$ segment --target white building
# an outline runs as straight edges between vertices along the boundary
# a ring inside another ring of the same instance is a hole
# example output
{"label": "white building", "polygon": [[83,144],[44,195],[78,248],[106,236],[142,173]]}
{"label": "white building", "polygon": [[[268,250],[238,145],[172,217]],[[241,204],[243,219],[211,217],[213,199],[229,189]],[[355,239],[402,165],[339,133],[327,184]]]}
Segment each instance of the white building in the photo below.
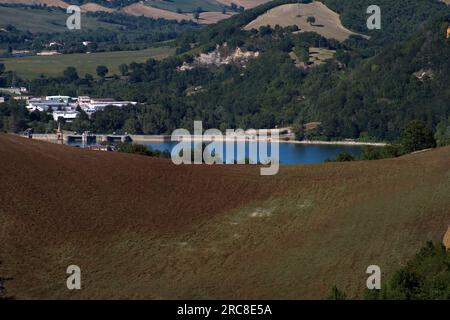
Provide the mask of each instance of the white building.
{"label": "white building", "polygon": [[51,101],[63,102],[67,104],[71,101],[72,98],[68,96],[65,96],[57,95],[55,96],[48,96],[45,98],[46,100]]}
{"label": "white building", "polygon": [[27,88],[23,87],[11,87],[9,88],[0,88],[0,92],[4,92],[6,93],[20,95],[27,92]]}
{"label": "white building", "polygon": [[50,110],[55,111],[69,111],[73,109],[77,106],[71,105],[63,101],[53,100],[43,100],[39,98],[30,98],[32,99],[28,99],[28,105],[25,107],[31,112],[37,110],[42,112],[46,112]]}
{"label": "white building", "polygon": [[60,55],[61,53],[55,50],[51,50],[49,51],[45,51],[39,52],[35,55],[42,56],[47,56]]}
{"label": "white building", "polygon": [[126,101],[115,101],[111,99],[92,99],[88,106],[89,109],[94,109],[97,111],[101,110],[107,107],[107,106],[124,107],[131,104],[132,105],[136,105],[137,103],[138,102]]}
{"label": "white building", "polygon": [[77,100],[78,104],[79,107],[89,114],[95,113],[95,112],[103,109],[107,107],[107,106],[124,107],[131,104],[136,106],[137,102],[131,101],[115,101],[114,99],[110,98],[105,98],[99,99],[91,98],[87,96],[79,96]]}
{"label": "white building", "polygon": [[79,105],[82,109],[83,108],[87,107],[90,102],[91,102],[91,98],[88,96],[79,96],[77,99],[78,107]]}
{"label": "white building", "polygon": [[77,115],[78,117],[79,112],[75,111],[54,111],[52,115],[53,115],[54,121],[58,121],[61,117],[62,118],[66,120],[66,122],[71,122],[76,119]]}
{"label": "white building", "polygon": [[[63,118],[68,122],[73,121],[79,113],[75,110],[79,107],[90,116],[96,112],[102,110],[108,106],[123,107],[129,105],[136,105],[138,102],[128,101],[116,101],[110,98],[104,99],[93,99],[87,96],[80,96],[76,99],[68,96],[54,95],[56,96],[46,96],[45,99],[31,97],[27,100],[27,104],[26,108],[31,112],[37,110],[41,112],[46,112],[51,113],[56,122],[59,118]],[[73,99],[77,102],[72,103]]]}

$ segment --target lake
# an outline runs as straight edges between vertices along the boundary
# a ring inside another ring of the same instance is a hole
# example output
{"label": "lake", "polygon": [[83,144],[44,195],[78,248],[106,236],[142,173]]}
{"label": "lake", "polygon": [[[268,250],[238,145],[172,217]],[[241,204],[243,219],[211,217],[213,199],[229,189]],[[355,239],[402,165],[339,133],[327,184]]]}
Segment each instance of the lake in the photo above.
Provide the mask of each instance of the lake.
{"label": "lake", "polygon": [[[280,159],[280,164],[309,164],[322,163],[330,159],[334,159],[340,153],[344,152],[350,154],[355,157],[361,156],[363,152],[363,146],[331,145],[308,145],[285,143],[279,143]],[[178,142],[168,142],[164,143],[154,142],[139,142],[155,150],[163,151],[167,150],[171,151]],[[250,158],[248,155],[248,144],[246,147],[246,158]],[[222,154],[226,157],[225,149]],[[237,154],[236,150],[234,154]],[[270,147],[269,152],[270,154]]]}
{"label": "lake", "polygon": [[[280,160],[280,164],[316,164],[325,162],[326,160],[335,159],[338,154],[345,152],[357,158],[363,154],[364,146],[358,146],[337,145],[303,144],[280,143],[279,146]],[[177,145],[177,142],[164,142],[136,141],[136,143],[142,144],[155,150],[163,151],[167,150],[172,151],[173,147]],[[255,161],[254,157],[249,157],[249,147],[247,143],[246,147],[245,158]],[[218,153],[221,159],[226,158],[226,153],[224,149],[222,153]],[[83,147],[79,141],[69,144],[78,147]],[[242,160],[235,156],[234,161]],[[237,154],[237,148],[235,144],[235,155]],[[270,143],[268,152],[270,156]],[[199,145],[199,143],[195,143],[195,145]]]}

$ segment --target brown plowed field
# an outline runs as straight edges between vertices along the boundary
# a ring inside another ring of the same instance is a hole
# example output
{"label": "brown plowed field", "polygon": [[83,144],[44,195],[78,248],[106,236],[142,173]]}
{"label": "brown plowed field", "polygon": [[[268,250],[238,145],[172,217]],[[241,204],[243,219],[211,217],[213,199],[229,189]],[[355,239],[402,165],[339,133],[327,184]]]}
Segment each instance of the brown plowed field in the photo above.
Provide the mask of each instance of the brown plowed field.
{"label": "brown plowed field", "polygon": [[81,6],[81,8],[83,12],[94,12],[101,11],[108,12],[110,13],[115,11],[114,9],[99,5],[100,4],[94,3],[86,3]]}
{"label": "brown plowed field", "polygon": [[[442,240],[450,221],[450,147],[391,160],[282,167],[275,177],[260,177],[258,168],[246,166],[173,166],[170,161],[134,155],[88,151],[0,134],[0,276],[14,278],[6,283],[8,294],[16,298],[154,298],[266,298],[323,298],[335,283],[352,297],[358,297],[364,289],[367,265],[378,264],[385,275],[397,268],[415,253],[426,240]],[[82,272],[82,291],[70,291],[65,287],[66,267],[73,264],[80,265]]]}

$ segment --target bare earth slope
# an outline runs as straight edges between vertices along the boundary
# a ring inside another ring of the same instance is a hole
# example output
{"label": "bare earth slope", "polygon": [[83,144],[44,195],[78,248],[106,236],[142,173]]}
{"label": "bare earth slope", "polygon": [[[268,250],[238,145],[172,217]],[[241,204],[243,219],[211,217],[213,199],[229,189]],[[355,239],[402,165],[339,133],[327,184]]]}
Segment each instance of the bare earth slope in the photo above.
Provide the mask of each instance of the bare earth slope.
{"label": "bare earth slope", "polygon": [[115,10],[104,6],[102,6],[96,3],[86,3],[81,6],[82,11],[85,12],[93,12],[100,11],[109,12],[109,13],[114,11]]}
{"label": "bare earth slope", "polygon": [[141,3],[135,3],[120,9],[124,12],[131,15],[139,16],[143,16],[151,18],[162,18],[172,20],[177,20],[179,21],[192,19],[192,14],[188,15],[189,14],[182,14],[161,9],[153,7],[147,6]]}
{"label": "bare earth slope", "polygon": [[[257,167],[239,166],[173,166],[170,161],[132,155],[87,151],[1,134],[0,143],[0,276],[14,278],[6,283],[9,294],[18,298],[323,298],[335,283],[351,296],[358,296],[364,289],[367,265],[378,264],[385,275],[397,268],[427,240],[442,240],[450,222],[450,147],[392,160],[283,167],[276,177],[260,177]],[[66,267],[72,264],[80,265],[82,272],[82,291],[68,291],[65,285]]]}
{"label": "bare earth slope", "polygon": [[[315,32],[327,38],[332,38],[340,41],[344,41],[351,35],[359,35],[349,30],[342,25],[339,15],[320,2],[315,1],[307,4],[287,4],[275,7],[257,18],[245,27],[246,30],[259,29],[260,27],[269,25],[273,27],[279,25],[282,27],[286,27],[294,25],[298,26],[301,32]],[[306,19],[310,16],[315,17],[316,21],[314,24],[310,24]]]}

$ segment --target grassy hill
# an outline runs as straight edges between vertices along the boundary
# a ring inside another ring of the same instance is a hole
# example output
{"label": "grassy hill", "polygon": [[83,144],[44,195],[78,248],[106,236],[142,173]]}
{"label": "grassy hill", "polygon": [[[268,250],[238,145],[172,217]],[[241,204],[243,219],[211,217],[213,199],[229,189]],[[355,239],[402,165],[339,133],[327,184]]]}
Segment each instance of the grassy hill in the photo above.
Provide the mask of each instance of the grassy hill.
{"label": "grassy hill", "polygon": [[162,0],[146,0],[145,3],[152,6],[163,9],[176,12],[179,10],[183,12],[194,12],[197,8],[201,8],[205,11],[216,11],[220,12],[225,6],[221,4],[215,0],[174,0],[168,1]]}
{"label": "grassy hill", "polygon": [[[450,222],[450,148],[443,148],[395,159],[377,161],[282,167],[279,174],[273,177],[260,177],[258,168],[242,166],[174,166],[167,160],[131,155],[96,152],[49,144],[7,135],[0,135],[0,179],[1,218],[0,223],[0,276],[14,278],[6,283],[9,295],[20,298],[203,298],[274,299],[324,298],[332,286],[336,285],[351,297],[359,297],[365,287],[367,265],[380,265],[384,277],[404,264],[428,240],[441,241]],[[81,266],[83,291],[71,292],[65,287],[66,267],[72,264]]]}
{"label": "grassy hill", "polygon": [[[111,12],[119,12],[135,16],[143,16],[157,19],[159,18],[171,20],[191,20],[201,24],[211,24],[228,18],[239,10],[239,6],[250,8],[270,1],[266,0],[245,0],[236,2],[225,0],[220,1],[216,0],[175,0],[171,1],[159,0],[149,0],[145,1],[131,1],[126,5],[112,1],[106,3],[102,1],[80,1],[82,12],[94,12],[98,11]],[[56,7],[65,9],[70,5],[71,1],[54,0],[0,0],[0,4],[12,4],[26,6],[37,6]],[[27,28],[27,30],[35,30],[27,23],[22,24],[21,12],[18,17],[12,19],[12,24],[19,28]],[[56,29],[41,28],[39,24],[46,21],[42,21],[38,19],[36,25],[40,31],[46,32],[51,31],[61,31]],[[193,12],[201,9],[200,19],[196,20],[193,16]],[[32,9],[23,7],[17,10],[22,11]],[[238,6],[232,7],[232,3]],[[58,20],[58,16],[52,18]],[[225,9],[226,14],[222,13]]]}
{"label": "grassy hill", "polygon": [[128,51],[106,52],[86,54],[69,54],[53,56],[37,56],[17,58],[8,58],[0,59],[1,63],[5,64],[7,70],[13,70],[21,77],[28,79],[32,79],[42,74],[49,76],[60,76],[67,67],[72,66],[76,68],[81,77],[88,73],[96,77],[96,67],[99,65],[104,65],[108,67],[110,74],[120,74],[118,67],[122,64],[128,64],[132,62],[144,62],[151,58],[159,60],[174,54],[175,49],[167,47],[157,47],[148,49],[133,51]]}
{"label": "grassy hill", "polygon": [[[275,7],[251,22],[245,28],[246,30],[257,29],[261,27],[269,25],[273,28],[277,25],[284,27],[295,25],[298,26],[301,32],[315,32],[327,38],[331,38],[343,41],[347,39],[352,35],[359,35],[349,30],[342,25],[339,15],[331,10],[320,2],[311,2],[313,3],[301,4],[287,4]],[[310,23],[307,21],[308,17],[315,17],[315,23]]]}
{"label": "grassy hill", "polygon": [[232,4],[236,5],[236,7],[243,7],[246,9],[250,9],[257,6],[272,1],[270,0],[146,0],[145,3],[152,6],[163,9],[176,12],[176,11],[180,10],[183,12],[193,12],[199,8],[205,11],[214,12],[221,12],[224,8],[228,11],[232,9]]}
{"label": "grassy hill", "polygon": [[[68,17],[68,15],[60,11],[56,11],[51,9],[45,10],[39,10],[31,8],[26,8],[0,7],[0,28],[4,28],[8,25],[13,25],[18,29],[24,31],[29,30],[34,33],[39,32],[62,32],[67,31],[66,21]],[[118,25],[111,24],[99,21],[96,19],[82,14],[82,28],[93,30],[100,28],[111,29],[118,28]]]}

